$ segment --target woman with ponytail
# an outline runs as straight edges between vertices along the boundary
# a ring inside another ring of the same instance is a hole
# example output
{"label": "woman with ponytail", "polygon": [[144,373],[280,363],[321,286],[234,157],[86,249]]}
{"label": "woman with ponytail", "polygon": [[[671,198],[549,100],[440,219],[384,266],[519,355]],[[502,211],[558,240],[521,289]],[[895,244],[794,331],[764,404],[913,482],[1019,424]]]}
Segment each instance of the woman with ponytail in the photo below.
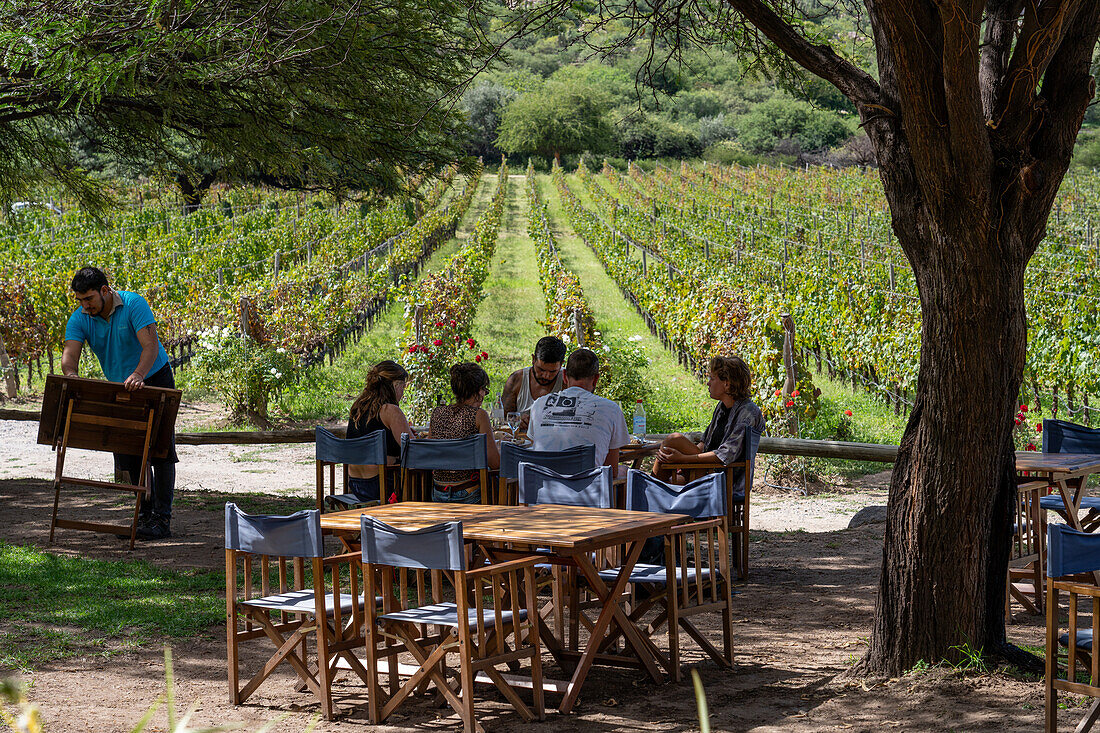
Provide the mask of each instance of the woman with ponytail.
{"label": "woman with ponytail", "polygon": [[[389,465],[397,465],[400,455],[400,440],[402,433],[416,435],[399,405],[403,395],[408,374],[402,366],[391,360],[378,362],[368,373],[364,388],[351,407],[346,438],[357,438],[381,429],[385,430],[387,461]],[[349,491],[364,501],[380,500],[378,468],[374,466],[349,465]]]}

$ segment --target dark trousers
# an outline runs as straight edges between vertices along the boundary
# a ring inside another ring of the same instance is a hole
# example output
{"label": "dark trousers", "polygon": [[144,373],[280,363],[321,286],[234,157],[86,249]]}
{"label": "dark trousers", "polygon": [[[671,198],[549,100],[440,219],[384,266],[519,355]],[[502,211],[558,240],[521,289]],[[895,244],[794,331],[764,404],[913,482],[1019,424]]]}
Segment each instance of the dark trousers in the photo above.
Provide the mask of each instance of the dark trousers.
{"label": "dark trousers", "polygon": [[[175,480],[175,464],[179,461],[175,451],[174,434],[174,424],[172,431],[173,438],[171,446],[166,459],[151,459],[149,463],[152,475],[150,500],[143,501],[141,515],[147,518],[155,515],[170,520]],[[115,453],[114,458],[115,468],[128,474],[131,483],[137,485],[140,478],[141,456],[121,454]],[[176,388],[171,367],[167,365],[144,380],[147,386],[167,388]]]}

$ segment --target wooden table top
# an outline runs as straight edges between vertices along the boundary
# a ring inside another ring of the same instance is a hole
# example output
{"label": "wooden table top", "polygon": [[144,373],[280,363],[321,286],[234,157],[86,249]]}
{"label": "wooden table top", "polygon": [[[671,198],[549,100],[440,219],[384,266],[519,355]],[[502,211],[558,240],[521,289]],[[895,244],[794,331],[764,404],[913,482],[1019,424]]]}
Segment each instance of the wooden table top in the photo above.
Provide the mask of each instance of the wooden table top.
{"label": "wooden table top", "polygon": [[486,542],[508,542],[546,546],[562,550],[583,550],[630,540],[642,539],[662,534],[673,526],[689,519],[686,515],[552,505],[515,506],[470,505],[427,502],[402,502],[389,505],[322,514],[321,528],[339,531],[359,531],[361,514],[373,516],[399,529],[406,530],[419,529],[446,521],[461,521],[465,539]]}
{"label": "wooden table top", "polygon": [[1100,473],[1100,454],[1045,453],[1034,451],[1016,451],[1016,470],[1042,473],[1072,475]]}

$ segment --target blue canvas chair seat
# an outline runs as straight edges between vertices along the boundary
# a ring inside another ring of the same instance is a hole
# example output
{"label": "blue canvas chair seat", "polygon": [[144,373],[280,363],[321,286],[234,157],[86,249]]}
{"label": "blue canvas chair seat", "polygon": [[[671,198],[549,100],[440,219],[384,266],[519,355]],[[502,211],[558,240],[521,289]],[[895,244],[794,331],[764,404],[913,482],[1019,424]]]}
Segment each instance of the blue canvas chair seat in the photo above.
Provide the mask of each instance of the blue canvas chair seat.
{"label": "blue canvas chair seat", "polygon": [[402,501],[431,501],[434,470],[477,472],[481,503],[486,504],[490,503],[488,480],[489,471],[486,435],[480,433],[465,439],[413,439],[407,434],[402,434],[401,449]]}
{"label": "blue canvas chair seat", "polygon": [[[533,685],[533,712],[495,667],[528,659],[534,680],[542,678],[538,625],[527,612],[535,606],[533,558],[525,558],[468,570],[461,523],[447,522],[416,530],[402,531],[365,514],[361,516],[361,548],[367,596],[379,592],[383,597],[381,608],[366,608],[367,627],[366,654],[369,679],[368,716],[372,724],[381,724],[399,705],[415,697],[411,693],[433,683],[440,696],[461,716],[465,733],[481,730],[473,714],[475,671],[484,672],[525,721],[544,718],[543,686]],[[410,653],[420,665],[404,682],[393,671],[399,670],[398,655]],[[458,689],[447,677],[447,660],[458,655]],[[444,583],[449,580],[455,601],[443,601]],[[415,605],[408,592],[418,588]],[[431,598],[426,603],[424,589],[431,587]],[[388,695],[382,683],[388,681]]]}
{"label": "blue canvas chair seat", "polygon": [[[313,614],[315,610],[315,594],[313,588],[307,588],[299,590],[273,594],[259,598],[241,601],[242,605],[276,611],[299,614]],[[341,612],[348,615],[357,605],[361,606],[364,601],[364,595],[354,596],[343,593],[339,595]],[[335,611],[332,592],[324,596],[325,609],[329,616],[335,615]]]}
{"label": "blue canvas chair seat", "polygon": [[[636,584],[666,584],[668,575],[666,567],[662,565],[655,565],[638,563],[633,567],[629,577],[629,582]],[[676,583],[680,583],[686,578],[689,583],[694,581],[697,576],[695,568],[691,567],[684,569],[677,566],[674,570]],[[618,576],[618,569],[600,571],[599,576],[606,582],[614,582]],[[703,579],[710,578],[711,568],[701,568],[700,574]]]}
{"label": "blue canvas chair seat", "polygon": [[[387,457],[386,452],[386,431],[381,429],[356,438],[342,439],[321,426],[315,426],[315,458],[317,470],[316,501],[318,510],[341,510],[373,505],[377,501],[365,501],[355,494],[348,491],[348,465],[375,466],[379,468],[379,501],[388,495],[386,480]],[[336,465],[342,465],[343,493],[337,493]],[[329,468],[326,488],[325,468]]]}
{"label": "blue canvas chair seat", "polygon": [[[1076,647],[1080,649],[1091,652],[1093,635],[1091,629],[1079,629],[1076,634]],[[1064,632],[1059,638],[1059,644],[1064,647],[1068,645],[1069,639],[1069,634]]]}
{"label": "blue canvas chair seat", "polygon": [[[330,720],[335,714],[331,688],[337,664],[341,660],[366,683],[368,673],[354,653],[365,645],[363,603],[364,595],[360,590],[359,554],[324,557],[319,510],[315,509],[284,516],[247,515],[230,502],[225,508],[227,644],[229,679],[233,704],[241,704],[283,663],[293,668],[302,682],[320,701],[323,715]],[[273,644],[276,650],[262,668],[242,687],[240,683],[240,646],[256,642]],[[316,665],[307,667],[306,644],[311,635],[316,643]]]}
{"label": "blue canvas chair seat", "polygon": [[[457,604],[449,602],[445,602],[380,615],[379,619],[401,622],[456,627],[460,624]],[[496,622],[495,614],[492,608],[482,609],[482,620],[484,625],[488,627],[494,626]],[[467,625],[471,628],[476,628],[478,624],[476,609],[467,609]],[[501,614],[501,620],[503,624],[511,623],[513,612],[505,609]],[[520,609],[520,620],[526,619],[527,613],[526,609]]]}
{"label": "blue canvas chair seat", "polygon": [[527,462],[549,469],[563,475],[573,475],[591,470],[596,466],[594,445],[585,445],[575,446],[559,451],[539,451],[505,442],[500,445],[500,458],[499,489],[500,503],[513,505],[517,503],[517,496],[509,489],[518,481],[520,463]]}
{"label": "blue canvas chair seat", "polygon": [[[728,526],[726,472],[710,473],[684,485],[667,484],[643,472],[631,469],[627,474],[626,505],[627,510],[687,515],[691,521],[671,529],[664,541],[665,565],[639,564],[632,568],[628,577],[631,584],[646,586],[650,591],[648,597],[637,602],[631,614],[632,620],[640,620],[651,608],[658,608],[657,620],[650,622],[648,628],[654,631],[667,621],[669,657],[662,660],[675,680],[682,678],[679,636],[681,629],[685,630],[711,658],[724,667],[732,667],[732,620]],[[723,649],[719,652],[691,622],[694,615],[718,610],[722,615]],[[601,571],[599,576],[607,582],[616,580],[622,568]],[[690,549],[687,542],[689,535],[694,543]],[[663,593],[655,589],[663,586]]]}
{"label": "blue canvas chair seat", "polygon": [[[1049,511],[1064,512],[1064,504],[1060,495],[1056,494],[1052,494],[1040,497],[1039,504],[1042,509]],[[1086,496],[1081,498],[1080,508],[1092,511],[1100,511],[1100,497]]]}
{"label": "blue canvas chair seat", "polygon": [[[1095,583],[1095,571],[1100,570],[1100,534],[1082,532],[1064,524],[1049,524],[1047,539],[1047,584],[1046,673],[1045,677],[1046,699],[1046,732],[1056,731],[1059,707],[1057,696],[1059,691],[1100,698],[1100,657],[1092,653],[1093,625],[1100,614],[1100,588]],[[1087,714],[1077,727],[1077,731],[1088,731],[1100,716],[1100,699],[1096,699],[1089,708]],[[1068,596],[1068,609],[1076,609],[1061,623],[1062,611],[1059,600],[1062,593]],[[1079,672],[1082,666],[1086,672],[1084,682]]]}

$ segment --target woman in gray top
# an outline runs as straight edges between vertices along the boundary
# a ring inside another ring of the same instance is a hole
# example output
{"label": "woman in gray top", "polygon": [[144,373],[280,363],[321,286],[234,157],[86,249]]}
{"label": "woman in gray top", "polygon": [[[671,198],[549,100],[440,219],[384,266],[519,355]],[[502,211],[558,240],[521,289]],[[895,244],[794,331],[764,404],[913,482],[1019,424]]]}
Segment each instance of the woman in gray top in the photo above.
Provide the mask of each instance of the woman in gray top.
{"label": "woman in gray top", "polygon": [[[751,373],[746,363],[737,356],[724,357],[717,356],[710,359],[708,386],[710,396],[718,401],[710,423],[701,442],[695,443],[682,434],[672,434],[662,442],[653,471],[655,478],[675,483],[683,483],[685,478],[680,472],[665,468],[664,463],[713,463],[717,461],[727,464],[741,460],[747,428],[752,427],[762,432],[766,424],[761,411],[749,398],[751,391]],[[734,495],[744,495],[744,471],[734,471]]]}

